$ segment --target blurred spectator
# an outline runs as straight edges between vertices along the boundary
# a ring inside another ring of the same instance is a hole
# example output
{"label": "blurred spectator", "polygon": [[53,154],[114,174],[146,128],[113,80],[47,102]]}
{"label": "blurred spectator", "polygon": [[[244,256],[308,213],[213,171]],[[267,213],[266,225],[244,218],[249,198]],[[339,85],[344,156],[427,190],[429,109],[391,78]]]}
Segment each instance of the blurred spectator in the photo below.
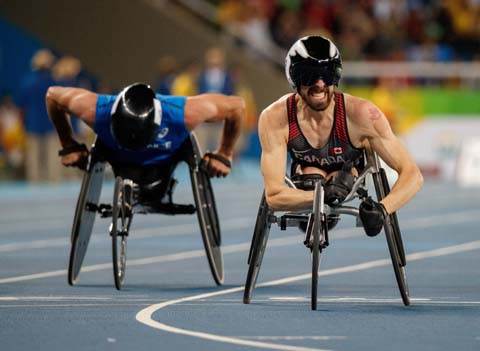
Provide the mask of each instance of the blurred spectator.
{"label": "blurred spectator", "polygon": [[333,30],[334,20],[335,18],[333,10],[334,10],[333,1],[329,0],[308,0],[304,1],[302,13],[305,15],[304,20],[305,30],[323,30],[324,32],[331,33]]}
{"label": "blurred spectator", "polygon": [[60,145],[55,132],[46,112],[45,95],[49,86],[55,85],[51,73],[51,69],[55,59],[52,53],[46,49],[42,49],[35,53],[31,60],[31,71],[22,81],[20,90],[16,102],[22,111],[26,133],[25,166],[26,179],[30,182],[48,181],[53,182],[58,182],[61,178],[62,171],[56,155]]}
{"label": "blurred spectator", "polygon": [[235,147],[235,155],[241,154],[247,146],[250,134],[256,131],[258,120],[258,110],[253,91],[244,78],[244,74],[245,70],[241,63],[234,65],[232,72],[235,83],[235,94],[244,98],[245,104],[245,117],[242,123],[242,131]]}
{"label": "blurred spectator", "polygon": [[158,60],[157,67],[158,74],[155,86],[154,87],[155,91],[160,94],[169,95],[171,94],[171,89],[173,81],[177,73],[177,64],[176,60],[173,56],[167,55],[162,57]]}
{"label": "blurred spectator", "polygon": [[224,51],[220,48],[216,47],[211,47],[205,54],[205,65],[199,76],[198,85],[198,89],[199,93],[220,93],[228,95],[232,95],[234,91],[234,86],[232,78],[226,67]]}
{"label": "blurred spectator", "polygon": [[[404,1],[388,0],[244,0],[217,1],[219,22],[241,37],[253,47],[266,47],[270,41],[284,49],[305,33],[323,33],[342,44],[342,57],[347,60],[363,59],[372,60],[433,60],[440,61],[463,60],[474,60],[480,58],[480,0],[446,0],[442,1],[424,0],[408,0]],[[269,39],[264,31],[266,21],[270,28]]]}
{"label": "blurred spectator", "polygon": [[[204,59],[204,69],[200,72],[198,80],[198,93],[219,93],[227,95],[233,95],[235,89],[232,77],[226,66],[224,51],[218,47],[211,47],[206,51]],[[219,139],[222,128],[222,122],[202,124],[196,131],[196,134],[199,140],[200,145],[203,150],[213,150],[216,146],[217,141]]]}
{"label": "blurred spectator", "polygon": [[270,34],[269,25],[269,21],[270,17],[273,13],[274,5],[271,1],[267,2],[260,0],[227,0],[220,5],[218,11],[218,17],[219,21],[235,34],[243,38],[253,50],[254,53],[259,52],[269,56],[275,48]]}
{"label": "blurred spectator", "polygon": [[0,147],[3,151],[3,158],[4,164],[13,178],[19,178],[22,176],[24,155],[24,148],[25,136],[20,111],[14,103],[11,95],[5,93],[0,102]]}
{"label": "blurred spectator", "polygon": [[189,96],[198,95],[197,84],[199,70],[199,64],[195,61],[191,59],[184,67],[175,78],[172,83],[171,91],[172,95]]}
{"label": "blurred spectator", "polygon": [[78,81],[77,79],[81,71],[82,66],[80,62],[77,58],[70,56],[64,56],[57,61],[52,70],[52,75],[56,85],[65,86],[78,86]]}
{"label": "blurred spectator", "polygon": [[300,36],[300,34],[304,28],[303,29],[303,24],[300,18],[300,13],[292,9],[284,7],[277,7],[276,12],[272,19],[270,26],[271,34],[274,42],[282,48],[287,50]]}

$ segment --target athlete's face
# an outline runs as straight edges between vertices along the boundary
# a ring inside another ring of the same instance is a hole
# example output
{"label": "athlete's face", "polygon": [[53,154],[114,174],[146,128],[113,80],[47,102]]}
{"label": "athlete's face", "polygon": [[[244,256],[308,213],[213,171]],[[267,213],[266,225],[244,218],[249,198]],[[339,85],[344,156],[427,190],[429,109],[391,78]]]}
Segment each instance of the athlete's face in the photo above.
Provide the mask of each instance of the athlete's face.
{"label": "athlete's face", "polygon": [[334,85],[327,86],[323,80],[319,79],[314,85],[308,86],[300,86],[300,95],[307,105],[311,108],[316,111],[322,111],[326,109],[330,104],[333,98],[334,92]]}

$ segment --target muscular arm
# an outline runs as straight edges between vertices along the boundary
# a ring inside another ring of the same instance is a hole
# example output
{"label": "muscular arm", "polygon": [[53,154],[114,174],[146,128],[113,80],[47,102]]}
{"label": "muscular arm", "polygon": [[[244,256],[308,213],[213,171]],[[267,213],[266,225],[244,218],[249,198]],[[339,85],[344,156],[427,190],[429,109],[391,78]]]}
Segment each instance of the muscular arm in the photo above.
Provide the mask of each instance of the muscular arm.
{"label": "muscular arm", "polygon": [[228,96],[220,94],[203,94],[196,96],[187,98],[187,102],[185,108],[185,122],[187,129],[194,130],[200,124],[204,122],[214,122],[224,120],[223,130],[220,143],[217,152],[229,158],[233,156],[233,148],[240,134],[242,120],[245,118],[245,103],[242,97],[234,96]]}
{"label": "muscular arm", "polygon": [[313,191],[306,191],[290,188],[285,185],[284,178],[286,174],[287,150],[287,138],[288,132],[285,127],[286,122],[286,116],[282,122],[282,113],[278,106],[273,108],[269,108],[263,111],[260,117],[259,124],[259,135],[262,148],[261,165],[261,169],[264,179],[265,193],[267,202],[272,210],[279,211],[290,211],[307,209],[311,209],[313,202]]}
{"label": "muscular arm", "polygon": [[53,86],[47,90],[46,98],[47,112],[58,134],[61,143],[63,147],[68,147],[77,144],[73,137],[73,132],[70,121],[68,117],[72,115],[76,116],[82,120],[93,129],[95,120],[95,114],[97,98],[96,94],[84,89]]}
{"label": "muscular arm", "polygon": [[368,101],[363,101],[359,106],[359,112],[362,116],[362,126],[366,132],[366,138],[371,148],[392,168],[398,172],[398,179],[389,193],[381,202],[385,207],[388,213],[395,212],[411,200],[423,185],[423,178],[417,166],[411,156],[403,145],[393,133],[385,116],[375,105]]}

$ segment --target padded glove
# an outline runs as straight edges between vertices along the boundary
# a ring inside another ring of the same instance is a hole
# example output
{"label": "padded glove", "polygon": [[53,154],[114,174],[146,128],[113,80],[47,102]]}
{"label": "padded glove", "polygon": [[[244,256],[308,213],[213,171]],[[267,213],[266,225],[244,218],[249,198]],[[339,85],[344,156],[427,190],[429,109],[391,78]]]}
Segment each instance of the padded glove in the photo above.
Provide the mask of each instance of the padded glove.
{"label": "padded glove", "polygon": [[367,235],[372,237],[378,235],[382,229],[388,216],[388,214],[382,203],[376,202],[370,197],[369,197],[360,204],[359,211],[359,215],[366,233]]}

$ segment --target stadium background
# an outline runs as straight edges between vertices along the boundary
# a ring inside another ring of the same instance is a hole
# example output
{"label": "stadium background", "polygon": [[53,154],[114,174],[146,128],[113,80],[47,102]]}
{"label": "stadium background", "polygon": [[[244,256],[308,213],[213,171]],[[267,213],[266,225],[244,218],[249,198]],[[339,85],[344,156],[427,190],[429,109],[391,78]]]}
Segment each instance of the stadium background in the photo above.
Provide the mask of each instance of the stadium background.
{"label": "stadium background", "polygon": [[[239,152],[242,157],[258,158],[260,151],[255,125],[259,112],[278,97],[290,91],[283,73],[284,52],[297,37],[312,33],[326,34],[335,41],[343,54],[344,68],[340,90],[370,98],[386,113],[395,131],[407,145],[427,178],[465,181],[468,185],[479,182],[471,175],[478,167],[478,160],[463,167],[460,176],[457,171],[463,149],[470,156],[478,143],[474,141],[465,147],[468,138],[480,137],[480,62],[480,13],[478,1],[347,1],[281,0],[219,1],[115,0],[70,2],[57,0],[41,1],[21,1],[5,0],[0,3],[0,91],[2,96],[20,94],[22,79],[29,73],[31,57],[41,48],[50,48],[57,57],[72,56],[81,61],[81,70],[75,78],[75,83],[99,92],[114,92],[133,81],[144,81],[156,87],[162,75],[198,72],[202,69],[205,52],[212,47],[220,47],[226,54],[226,65],[236,84],[235,92],[246,96],[250,107]],[[11,123],[2,129],[1,180],[24,180],[25,145],[21,127],[12,128]],[[72,174],[64,174],[63,180],[72,178]]]}
{"label": "stadium background", "polygon": [[[479,351],[480,288],[478,224],[480,188],[455,186],[478,184],[480,119],[479,21],[479,0],[307,0],[267,0],[191,1],[134,0],[71,1],[0,0],[0,95],[21,96],[23,80],[31,75],[31,61],[42,47],[51,49],[58,59],[56,63],[69,62],[69,83],[111,93],[137,79],[158,85],[160,64],[164,74],[177,64],[183,81],[204,66],[205,55],[213,45],[225,49],[229,71],[233,72],[238,91],[248,97],[251,104],[242,142],[231,176],[213,181],[222,229],[222,249],[227,277],[222,288],[214,285],[204,253],[196,216],[137,216],[128,241],[127,276],[122,292],[113,287],[110,218],[97,218],[79,283],[73,288],[66,281],[73,213],[80,188],[80,173],[63,173],[61,183],[42,180],[34,185],[26,181],[25,156],[40,150],[28,149],[18,109],[7,97],[0,102],[0,341],[2,350],[173,350],[219,351],[251,350],[268,345],[268,349],[300,351],[311,350],[457,350]],[[252,304],[242,304],[248,254],[262,187],[258,158],[260,152],[255,124],[259,112],[273,100],[290,91],[282,70],[286,46],[303,34],[309,32],[329,34],[339,46],[345,62],[340,90],[372,98],[381,107],[421,167],[426,179],[423,189],[398,213],[407,255],[409,284],[413,305],[402,307],[384,235],[367,239],[362,228],[354,228],[354,218],[343,218],[331,236],[331,244],[322,257],[319,301],[321,308],[314,313],[310,308],[311,253],[303,246],[304,235],[294,228],[284,231],[273,227]],[[179,203],[193,203],[185,167],[174,195]],[[102,186],[102,204],[111,201],[113,186],[111,179]],[[138,318],[139,312],[160,305],[165,306],[148,319]],[[49,155],[58,166],[57,147],[48,154],[40,152],[42,159]],[[86,142],[93,137],[80,127],[76,129]]]}

